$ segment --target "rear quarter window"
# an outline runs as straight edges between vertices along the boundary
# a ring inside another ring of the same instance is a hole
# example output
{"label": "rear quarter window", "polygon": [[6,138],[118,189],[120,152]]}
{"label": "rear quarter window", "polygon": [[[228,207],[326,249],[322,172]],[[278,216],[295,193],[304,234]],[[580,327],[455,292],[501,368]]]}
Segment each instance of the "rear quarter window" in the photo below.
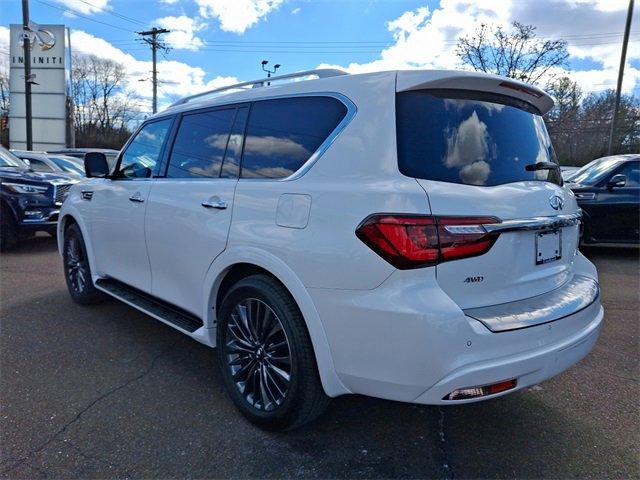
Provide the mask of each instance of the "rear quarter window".
{"label": "rear quarter window", "polygon": [[528,171],[525,166],[541,162],[557,162],[543,119],[526,104],[480,93],[453,91],[422,91],[399,92],[396,97],[396,120],[399,170],[405,175],[416,178],[471,185],[488,186],[531,180],[549,181],[558,184],[562,183],[559,169]]}
{"label": "rear quarter window", "polygon": [[333,97],[312,96],[308,97],[296,97],[258,101],[252,105],[247,126],[241,172],[241,178],[266,179],[275,179],[288,177],[299,169],[331,134],[346,115],[347,109],[343,103]]}

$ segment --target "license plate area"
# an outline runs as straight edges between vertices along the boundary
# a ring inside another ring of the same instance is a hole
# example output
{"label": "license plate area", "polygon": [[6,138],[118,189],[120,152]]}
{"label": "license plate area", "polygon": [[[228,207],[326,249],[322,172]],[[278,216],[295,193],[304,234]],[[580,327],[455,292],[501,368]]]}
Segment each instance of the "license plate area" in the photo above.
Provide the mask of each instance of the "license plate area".
{"label": "license plate area", "polygon": [[554,230],[535,232],[535,253],[536,265],[546,264],[560,259],[562,255],[562,231],[558,229]]}

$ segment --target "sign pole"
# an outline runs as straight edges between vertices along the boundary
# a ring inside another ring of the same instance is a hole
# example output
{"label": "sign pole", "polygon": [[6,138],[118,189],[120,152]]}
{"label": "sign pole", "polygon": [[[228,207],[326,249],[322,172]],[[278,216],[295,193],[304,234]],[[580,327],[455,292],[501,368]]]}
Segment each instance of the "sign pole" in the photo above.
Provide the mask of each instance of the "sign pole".
{"label": "sign pole", "polygon": [[33,149],[32,127],[31,80],[31,62],[29,18],[29,7],[28,0],[22,0],[23,28],[24,69],[25,91],[25,105],[26,127],[26,147],[28,151]]}

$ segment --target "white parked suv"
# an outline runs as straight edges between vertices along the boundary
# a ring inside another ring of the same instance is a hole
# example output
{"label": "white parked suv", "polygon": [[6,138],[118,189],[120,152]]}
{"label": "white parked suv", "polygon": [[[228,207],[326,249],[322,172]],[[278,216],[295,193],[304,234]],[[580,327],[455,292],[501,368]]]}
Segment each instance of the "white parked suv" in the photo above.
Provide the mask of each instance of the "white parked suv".
{"label": "white parked suv", "polygon": [[455,71],[398,71],[353,75],[333,70],[320,70],[245,83],[185,99],[144,122],[123,149],[112,173],[102,153],[87,154],[86,170],[91,179],[73,187],[61,210],[58,237],[69,293],[80,304],[94,303],[106,293],[218,350],[218,366],[231,399],[245,416],[263,428],[287,430],[317,417],[331,397],[352,393],[421,404],[457,404],[492,398],[536,384],[557,375],[584,357],[596,343],[603,320],[596,269],[578,250],[580,211],[572,192],[564,186],[542,117],[554,104],[549,96],[535,87],[497,76]]}

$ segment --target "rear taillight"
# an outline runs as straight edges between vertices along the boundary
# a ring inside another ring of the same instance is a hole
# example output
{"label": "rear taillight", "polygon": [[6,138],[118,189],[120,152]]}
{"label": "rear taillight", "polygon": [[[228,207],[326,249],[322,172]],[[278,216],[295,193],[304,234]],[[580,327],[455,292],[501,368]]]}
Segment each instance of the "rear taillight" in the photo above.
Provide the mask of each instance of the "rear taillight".
{"label": "rear taillight", "polygon": [[446,261],[481,255],[489,250],[499,235],[487,232],[481,225],[489,223],[496,223],[500,221],[493,217],[444,217],[412,215],[376,214],[366,218],[356,230],[357,237],[383,258],[397,268],[408,269],[434,265]]}

